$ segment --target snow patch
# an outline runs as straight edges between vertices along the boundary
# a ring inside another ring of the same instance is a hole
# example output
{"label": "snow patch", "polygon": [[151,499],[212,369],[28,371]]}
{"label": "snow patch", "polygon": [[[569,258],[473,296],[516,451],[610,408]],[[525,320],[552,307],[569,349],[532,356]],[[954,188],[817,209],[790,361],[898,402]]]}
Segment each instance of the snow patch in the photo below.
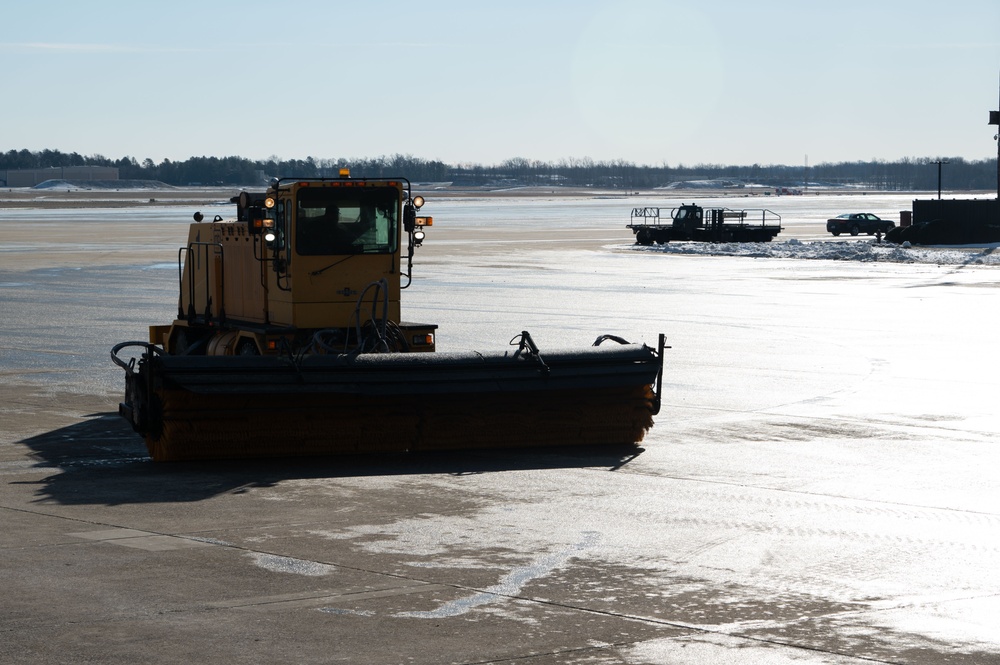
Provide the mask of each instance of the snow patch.
{"label": "snow patch", "polygon": [[832,241],[802,242],[796,238],[787,241],[766,243],[716,243],[674,242],[661,245],[644,245],[614,246],[614,250],[672,254],[718,256],[738,256],[754,258],[773,258],[895,263],[913,263],[943,265],[978,265],[989,266],[1000,265],[1000,243],[986,245],[937,247],[913,246],[905,242],[901,245],[872,241]]}
{"label": "snow patch", "polygon": [[249,555],[257,566],[273,572],[296,574],[308,576],[323,576],[336,572],[336,567],[330,565],[288,557],[280,556],[257,552],[250,552]]}

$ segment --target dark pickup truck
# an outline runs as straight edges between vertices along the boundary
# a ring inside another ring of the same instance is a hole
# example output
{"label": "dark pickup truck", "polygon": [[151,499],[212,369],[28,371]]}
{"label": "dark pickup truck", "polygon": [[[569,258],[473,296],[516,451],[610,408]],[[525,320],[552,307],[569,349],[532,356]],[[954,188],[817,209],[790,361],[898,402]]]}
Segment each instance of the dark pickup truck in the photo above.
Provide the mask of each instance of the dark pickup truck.
{"label": "dark pickup truck", "polygon": [[894,222],[882,219],[871,213],[845,213],[827,221],[826,230],[836,237],[843,233],[848,233],[854,237],[862,233],[873,235],[880,232],[884,234],[896,226]]}

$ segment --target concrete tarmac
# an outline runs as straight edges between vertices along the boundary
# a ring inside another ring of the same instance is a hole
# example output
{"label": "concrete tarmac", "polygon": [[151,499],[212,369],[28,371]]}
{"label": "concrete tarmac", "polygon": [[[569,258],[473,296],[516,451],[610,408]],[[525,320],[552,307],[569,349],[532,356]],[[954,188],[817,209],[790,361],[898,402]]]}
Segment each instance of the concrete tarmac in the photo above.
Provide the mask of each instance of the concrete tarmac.
{"label": "concrete tarmac", "polygon": [[[735,258],[650,256],[623,264],[603,246],[632,240],[619,224],[578,230],[568,242],[534,236],[521,247],[489,249],[505,232],[447,225],[440,210],[417,267],[424,284],[403,295],[422,318],[442,322],[441,343],[469,344],[495,332],[528,328],[541,345],[548,336],[638,331],[650,342],[660,329],[671,337],[664,410],[639,448],[494,451],[425,455],[157,464],[148,460],[143,443],[115,413],[123,381],[107,354],[115,342],[142,337],[147,324],[170,322],[176,306],[176,259],[191,214],[184,206],[151,211],[92,208],[78,214],[22,208],[0,212],[0,663],[293,663],[593,665],[664,663],[1000,663],[1000,495],[995,477],[1000,455],[991,406],[1000,374],[983,338],[998,280],[989,268],[809,266]],[[835,287],[852,299],[845,309],[879,303],[864,321],[809,308],[809,302],[840,303],[824,289]],[[925,336],[899,334],[958,313],[967,318],[952,331],[925,326]],[[626,290],[668,262],[670,273],[655,288]],[[972,382],[979,397],[947,398]],[[954,309],[956,301],[975,304],[976,314]],[[585,303],[565,304],[583,290]]]}

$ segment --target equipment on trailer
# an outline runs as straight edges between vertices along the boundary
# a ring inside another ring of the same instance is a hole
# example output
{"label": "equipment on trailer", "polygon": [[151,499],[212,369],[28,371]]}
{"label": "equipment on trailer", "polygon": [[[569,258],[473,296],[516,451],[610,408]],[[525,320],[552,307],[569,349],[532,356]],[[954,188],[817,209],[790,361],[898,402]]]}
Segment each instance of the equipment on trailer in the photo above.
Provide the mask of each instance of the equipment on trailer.
{"label": "equipment on trailer", "polygon": [[402,321],[399,295],[412,281],[412,257],[434,219],[417,215],[424,202],[405,178],[371,179],[342,175],[337,178],[275,179],[265,193],[242,192],[231,200],[238,206],[236,219],[206,221],[199,212],[178,255],[179,294],[177,318],[169,325],[150,325],[148,342],[123,342],[112,348],[111,357],[126,373],[125,398],[118,410],[144,438],[153,460],[172,460],[509,447],[637,444],[660,409],[664,336],[655,349],[604,334],[590,348],[540,351],[527,330],[514,336],[512,352],[435,353],[437,325]]}
{"label": "equipment on trailer", "polygon": [[732,210],[728,208],[706,208],[693,204],[684,204],[669,211],[670,222],[662,221],[660,207],[641,207],[633,208],[630,222],[626,227],[632,230],[635,235],[636,244],[644,245],[661,244],[674,240],[709,242],[769,242],[781,231],[780,216],[772,211],[764,209]]}

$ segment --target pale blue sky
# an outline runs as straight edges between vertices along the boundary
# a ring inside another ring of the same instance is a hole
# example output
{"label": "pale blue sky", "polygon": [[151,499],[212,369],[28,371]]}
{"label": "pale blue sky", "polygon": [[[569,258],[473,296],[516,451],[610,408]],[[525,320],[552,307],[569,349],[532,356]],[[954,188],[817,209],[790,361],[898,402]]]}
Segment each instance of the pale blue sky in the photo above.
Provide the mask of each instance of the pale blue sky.
{"label": "pale blue sky", "polygon": [[90,155],[180,160],[200,155],[297,158],[373,157],[398,153],[450,163],[498,163],[513,156],[555,162],[565,159],[626,160],[640,164],[794,164],[911,157],[995,158],[997,151],[987,113],[1000,105],[1000,0],[849,0],[818,2],[811,0],[553,0],[378,2],[301,0],[297,2],[36,0],[2,3],[0,53],[5,94],[0,109],[0,151],[53,149]]}

